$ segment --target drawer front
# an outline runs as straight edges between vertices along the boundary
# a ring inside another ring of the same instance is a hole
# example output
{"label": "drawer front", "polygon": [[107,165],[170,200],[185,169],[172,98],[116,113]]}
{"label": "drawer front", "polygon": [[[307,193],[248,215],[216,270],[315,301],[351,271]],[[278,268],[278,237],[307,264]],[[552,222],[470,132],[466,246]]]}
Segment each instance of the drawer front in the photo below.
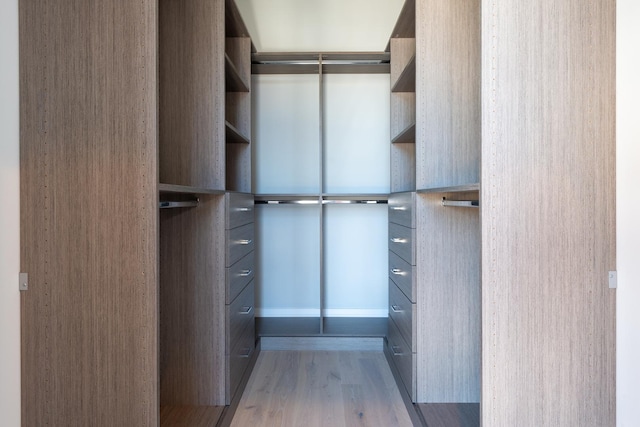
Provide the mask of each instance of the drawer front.
{"label": "drawer front", "polygon": [[389,276],[411,302],[416,302],[415,281],[414,279],[415,275],[414,267],[391,251],[389,251]]}
{"label": "drawer front", "polygon": [[227,380],[226,405],[230,403],[236,392],[244,374],[255,351],[255,323],[251,322],[243,332],[240,339],[229,355],[227,355],[227,367],[226,372]]}
{"label": "drawer front", "polygon": [[254,277],[255,272],[254,269],[254,252],[252,251],[230,267],[226,268],[226,302],[227,304],[231,303]]}
{"label": "drawer front", "polygon": [[226,267],[230,267],[249,253],[253,251],[254,247],[254,224],[250,223],[227,231],[227,240]]}
{"label": "drawer front", "polygon": [[389,222],[389,249],[412,265],[416,265],[415,258],[415,229],[414,229]]}
{"label": "drawer front", "polygon": [[389,197],[388,201],[389,217],[389,221],[410,228],[416,228],[415,223],[415,192],[405,192],[403,193],[392,193]]}
{"label": "drawer front", "polygon": [[391,355],[395,365],[400,375],[400,377],[413,401],[415,402],[416,397],[415,366],[416,359],[414,354],[404,340],[393,320],[389,319],[387,342],[388,349]]}
{"label": "drawer front", "polygon": [[232,229],[250,223],[254,222],[254,199],[252,194],[242,193],[226,193],[226,224],[225,222],[226,229]]}
{"label": "drawer front", "polygon": [[406,342],[410,347],[412,352],[416,352],[416,342],[414,323],[415,304],[412,304],[409,300],[390,279],[389,288],[389,315],[394,322],[400,333]]}
{"label": "drawer front", "polygon": [[250,322],[254,322],[254,285],[252,281],[232,303],[226,306],[227,325],[226,344],[228,352],[233,349],[241,337],[242,333]]}

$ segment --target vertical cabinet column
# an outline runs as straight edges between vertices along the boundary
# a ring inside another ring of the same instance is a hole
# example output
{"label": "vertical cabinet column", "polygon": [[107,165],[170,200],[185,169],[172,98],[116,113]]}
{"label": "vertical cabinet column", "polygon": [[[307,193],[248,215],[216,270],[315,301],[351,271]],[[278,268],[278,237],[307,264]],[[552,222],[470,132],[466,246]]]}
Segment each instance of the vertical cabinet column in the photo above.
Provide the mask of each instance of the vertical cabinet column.
{"label": "vertical cabinet column", "polygon": [[226,346],[226,404],[230,404],[236,392],[255,350],[254,291],[254,219],[253,198],[252,194],[234,193],[225,194],[226,230],[226,289],[225,293],[226,311]]}

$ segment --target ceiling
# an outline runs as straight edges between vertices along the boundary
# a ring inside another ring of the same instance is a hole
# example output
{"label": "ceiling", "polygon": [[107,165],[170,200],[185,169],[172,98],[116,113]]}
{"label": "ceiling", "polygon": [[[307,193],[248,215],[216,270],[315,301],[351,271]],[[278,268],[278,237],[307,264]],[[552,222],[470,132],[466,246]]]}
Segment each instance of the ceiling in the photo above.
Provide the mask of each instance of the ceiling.
{"label": "ceiling", "polygon": [[377,52],[384,51],[403,4],[405,0],[235,0],[250,33],[254,44],[258,52]]}

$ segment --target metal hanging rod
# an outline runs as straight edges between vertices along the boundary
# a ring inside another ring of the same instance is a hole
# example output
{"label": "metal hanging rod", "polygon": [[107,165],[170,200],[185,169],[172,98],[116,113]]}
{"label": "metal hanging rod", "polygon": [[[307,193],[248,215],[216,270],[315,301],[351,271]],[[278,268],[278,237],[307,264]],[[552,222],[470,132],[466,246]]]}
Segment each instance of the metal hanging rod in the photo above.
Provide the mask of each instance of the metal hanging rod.
{"label": "metal hanging rod", "polygon": [[252,53],[252,63],[257,64],[293,64],[297,65],[314,64],[319,64],[320,60],[325,64],[389,64],[391,55],[387,52],[345,52],[323,53],[299,52],[270,52],[266,53]]}
{"label": "metal hanging rod", "polygon": [[444,206],[451,207],[462,207],[475,208],[479,208],[479,200],[447,200],[447,199],[443,197],[442,201],[442,205]]}
{"label": "metal hanging rod", "polygon": [[163,201],[159,202],[159,209],[180,208],[197,207],[199,204],[199,199],[194,199],[196,200],[182,201]]}
{"label": "metal hanging rod", "polygon": [[252,74],[388,74],[390,70],[390,57],[388,52],[349,52],[327,53],[295,53],[252,53]]}

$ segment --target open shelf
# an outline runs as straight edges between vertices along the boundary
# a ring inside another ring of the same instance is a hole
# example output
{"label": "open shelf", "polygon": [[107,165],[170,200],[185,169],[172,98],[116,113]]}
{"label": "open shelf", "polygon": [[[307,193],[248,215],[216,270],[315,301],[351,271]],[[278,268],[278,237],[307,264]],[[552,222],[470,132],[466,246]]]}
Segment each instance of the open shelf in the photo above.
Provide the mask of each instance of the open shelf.
{"label": "open shelf", "polygon": [[460,185],[454,186],[442,187],[438,187],[422,189],[417,190],[417,193],[452,193],[469,192],[480,191],[480,183],[473,183],[471,184]]}
{"label": "open shelf", "polygon": [[246,82],[242,78],[236,67],[230,58],[228,54],[225,54],[225,83],[227,92],[249,92],[249,88]]}
{"label": "open shelf", "polygon": [[226,120],[225,125],[226,133],[225,131],[226,139],[226,143],[238,143],[249,144],[250,140],[245,136],[241,134],[239,130]]}
{"label": "open shelf", "polygon": [[407,64],[404,68],[393,87],[392,86],[391,92],[395,93],[404,92],[415,92],[416,88],[416,58],[415,53],[409,60]]}
{"label": "open shelf", "polygon": [[408,126],[392,139],[392,144],[399,143],[415,143],[416,125],[417,124],[413,123]]}
{"label": "open shelf", "polygon": [[158,184],[158,189],[160,193],[166,193],[189,194],[224,194],[226,190],[220,189],[213,189],[196,187],[180,185],[161,183]]}

